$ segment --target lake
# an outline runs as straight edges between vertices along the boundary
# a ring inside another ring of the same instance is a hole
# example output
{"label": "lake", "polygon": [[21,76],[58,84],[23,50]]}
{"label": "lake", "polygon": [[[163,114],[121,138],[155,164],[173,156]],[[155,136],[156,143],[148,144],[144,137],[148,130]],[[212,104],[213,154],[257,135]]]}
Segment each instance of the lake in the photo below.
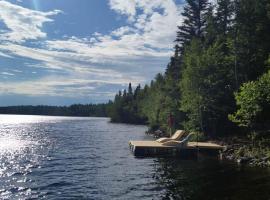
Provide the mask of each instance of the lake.
{"label": "lake", "polygon": [[136,158],[131,154],[128,144],[129,140],[148,140],[153,138],[144,134],[146,127],[120,124],[111,124],[107,118],[86,118],[64,117],[36,116],[0,115],[0,199],[93,199],[98,200],[119,199],[216,199],[229,200],[270,199],[270,169],[253,168],[215,159],[203,158],[196,160],[183,160],[175,158]]}

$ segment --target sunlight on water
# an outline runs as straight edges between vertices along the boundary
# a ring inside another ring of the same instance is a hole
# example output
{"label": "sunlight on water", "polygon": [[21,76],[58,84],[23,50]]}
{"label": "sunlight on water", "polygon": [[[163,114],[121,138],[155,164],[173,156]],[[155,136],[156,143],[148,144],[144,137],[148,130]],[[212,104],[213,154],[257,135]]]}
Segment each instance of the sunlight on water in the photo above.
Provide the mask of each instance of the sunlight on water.
{"label": "sunlight on water", "polygon": [[[7,152],[12,153],[23,151],[25,148],[29,148],[33,147],[38,144],[32,138],[31,125],[27,125],[27,124],[32,123],[34,123],[41,120],[43,118],[41,117],[30,116],[8,115],[0,115],[0,155]],[[21,124],[25,124],[25,126],[19,128],[18,125]]]}
{"label": "sunlight on water", "polygon": [[[26,177],[32,172],[33,168],[39,168],[42,160],[46,159],[48,149],[48,145],[50,145],[50,141],[45,137],[43,132],[38,129],[40,123],[45,122],[53,121],[55,119],[42,116],[2,115],[0,115],[0,199],[17,199],[17,197],[24,197],[33,196],[33,192],[31,190],[28,185],[32,180]],[[19,195],[14,197],[14,194]]]}
{"label": "sunlight on water", "polygon": [[206,199],[196,197],[203,197],[207,193],[207,199],[233,199],[238,200],[269,199],[270,177],[270,171],[241,168],[232,164],[214,160],[184,160],[172,158],[153,158],[137,159],[131,153],[128,146],[128,140],[151,140],[150,136],[144,134],[146,127],[121,124],[111,124],[107,118],[91,118],[36,116],[0,115],[0,199],[106,199]]}
{"label": "sunlight on water", "polygon": [[42,121],[44,121],[49,118],[45,116],[40,116],[24,115],[0,115],[0,124],[14,124],[31,123],[36,123]]}
{"label": "sunlight on water", "polygon": [[8,136],[7,137],[3,136],[0,136],[0,156],[2,153],[11,152],[17,152],[22,151],[26,148],[30,148],[37,144],[37,142],[32,141],[28,141],[20,139],[13,138]]}

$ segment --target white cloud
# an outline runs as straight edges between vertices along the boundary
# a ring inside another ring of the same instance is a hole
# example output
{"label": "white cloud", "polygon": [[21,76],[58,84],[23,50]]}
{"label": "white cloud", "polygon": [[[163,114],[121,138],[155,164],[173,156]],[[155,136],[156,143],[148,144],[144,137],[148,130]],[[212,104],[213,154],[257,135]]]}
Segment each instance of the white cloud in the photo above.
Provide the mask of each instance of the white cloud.
{"label": "white cloud", "polygon": [[7,72],[2,72],[0,73],[1,75],[14,76],[15,74]]}
{"label": "white cloud", "polygon": [[128,15],[129,19],[130,21],[131,19],[131,22],[136,14],[136,4],[135,0],[110,0],[109,3],[111,8],[116,11],[121,13],[122,14]]}
{"label": "white cloud", "polygon": [[22,73],[24,71],[14,69],[12,70],[10,70],[16,73]]}
{"label": "white cloud", "polygon": [[41,30],[42,27],[45,22],[52,22],[53,20],[47,17],[58,14],[61,11],[56,10],[49,12],[45,12],[35,11],[10,3],[6,1],[1,0],[0,3],[1,12],[0,13],[0,20],[6,25],[9,30],[5,33],[0,34],[0,38],[3,40],[15,41],[20,43],[25,41],[25,40],[42,38],[46,37],[46,33]]}
{"label": "white cloud", "polygon": [[0,53],[0,57],[13,58],[11,56],[5,53],[1,52]]}
{"label": "white cloud", "polygon": [[12,81],[5,81],[0,82],[0,93],[11,94],[17,94],[33,96],[47,96],[78,97],[95,96],[99,96],[102,94],[106,94],[106,96],[115,94],[115,91],[100,91],[99,87],[107,85],[117,85],[118,87],[122,85],[126,85],[128,80],[124,79],[113,80],[108,81],[103,79],[91,79],[87,80],[86,78],[70,76],[48,76],[40,79],[16,82]]}
{"label": "white cloud", "polygon": [[[73,52],[81,56],[88,56],[89,60],[88,61],[100,63],[101,62],[109,62],[107,63],[117,62],[122,63],[129,60],[136,59],[150,59],[161,58],[165,59],[170,57],[177,30],[177,25],[181,24],[182,18],[180,15],[180,6],[177,6],[173,0],[149,0],[143,1],[135,0],[131,1],[123,0],[111,0],[110,2],[111,8],[122,14],[132,15],[134,17],[134,21],[128,25],[120,27],[107,35],[103,35],[99,33],[94,34],[92,38],[88,39],[71,38],[67,40],[47,41],[47,47],[52,50]],[[135,6],[135,9],[139,9],[142,11],[140,15],[135,15],[134,12],[129,12],[125,9],[127,13],[123,13],[122,9],[128,6]]]}
{"label": "white cloud", "polygon": [[[53,71],[54,76],[47,76],[36,80],[17,82],[8,82],[0,83],[0,93],[6,93],[30,95],[74,96],[74,94],[82,96],[88,96],[90,90],[92,95],[110,95],[115,94],[111,91],[105,92],[97,89],[96,83],[105,86],[114,85],[117,87],[125,85],[132,81],[134,85],[140,83],[145,83],[154,77],[155,73],[160,72],[164,67],[169,58],[172,53],[173,42],[176,35],[177,27],[182,21],[180,14],[181,6],[175,4],[174,0],[109,0],[110,8],[122,15],[126,15],[129,19],[127,23],[105,35],[99,33],[95,33],[87,38],[66,37],[61,40],[46,39],[46,34],[41,28],[44,23],[53,21],[49,16],[56,15],[60,11],[45,12],[35,11],[0,0],[0,21],[3,21],[10,30],[7,32],[0,34],[0,56],[19,57],[26,58],[39,62],[35,64],[25,64],[32,67],[47,69],[47,72]],[[39,47],[31,47],[22,43],[27,40],[36,40],[40,38],[45,38]],[[64,72],[66,76],[57,74],[59,71]]]}

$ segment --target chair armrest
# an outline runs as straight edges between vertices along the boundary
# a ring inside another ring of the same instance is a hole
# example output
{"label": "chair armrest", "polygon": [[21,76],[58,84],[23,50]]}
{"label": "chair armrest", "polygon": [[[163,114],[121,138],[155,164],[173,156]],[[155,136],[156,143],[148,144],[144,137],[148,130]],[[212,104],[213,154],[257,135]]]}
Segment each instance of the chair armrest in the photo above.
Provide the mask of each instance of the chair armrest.
{"label": "chair armrest", "polygon": [[162,143],[173,140],[169,138],[167,138],[163,137],[165,138],[160,138],[156,140],[157,142]]}

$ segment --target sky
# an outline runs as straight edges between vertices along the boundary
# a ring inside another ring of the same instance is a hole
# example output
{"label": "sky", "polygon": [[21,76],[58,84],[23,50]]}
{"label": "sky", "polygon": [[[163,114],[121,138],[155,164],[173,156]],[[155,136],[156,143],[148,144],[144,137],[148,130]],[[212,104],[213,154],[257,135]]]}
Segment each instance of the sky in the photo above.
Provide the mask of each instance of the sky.
{"label": "sky", "polygon": [[147,84],[160,72],[164,72],[173,52],[174,41],[176,36],[177,27],[182,21],[181,13],[183,8],[183,0],[0,0],[0,106],[19,105],[68,105],[76,103],[102,103],[114,98],[115,94],[126,87],[130,81],[133,86]]}

